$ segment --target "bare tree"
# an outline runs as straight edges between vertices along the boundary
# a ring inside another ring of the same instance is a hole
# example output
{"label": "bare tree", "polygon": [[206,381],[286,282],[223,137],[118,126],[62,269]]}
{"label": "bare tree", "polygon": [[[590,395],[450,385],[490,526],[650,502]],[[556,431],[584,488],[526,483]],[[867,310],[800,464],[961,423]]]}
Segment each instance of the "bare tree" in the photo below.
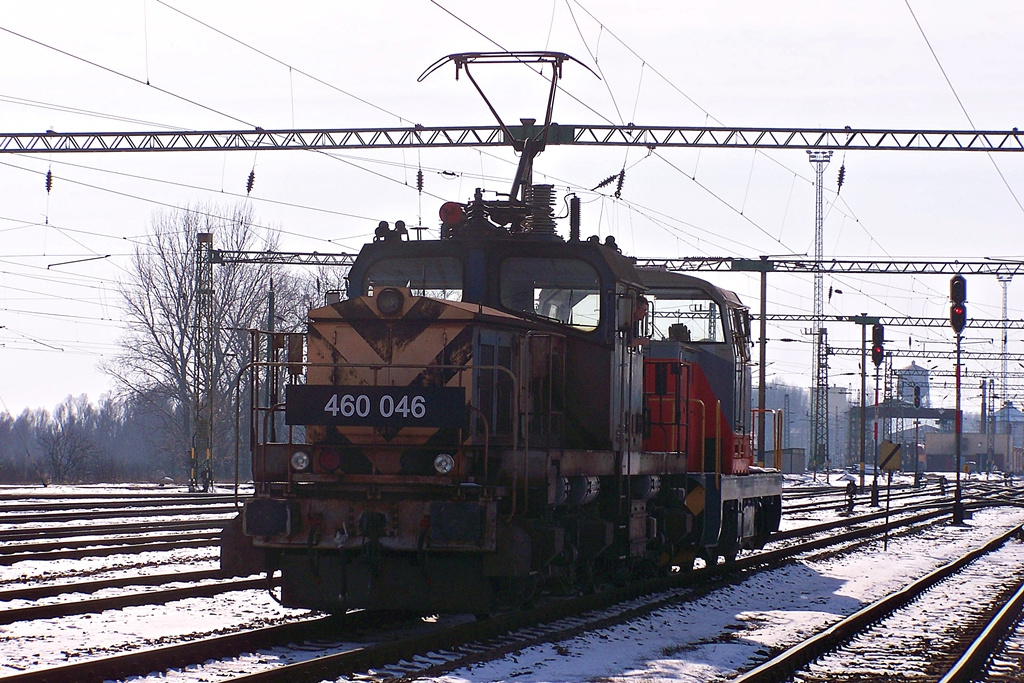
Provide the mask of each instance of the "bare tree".
{"label": "bare tree", "polygon": [[68,397],[56,407],[52,415],[38,427],[37,438],[44,458],[48,465],[54,481],[60,483],[80,480],[84,478],[91,462],[98,452],[91,437],[94,430],[95,413],[86,396],[76,398]]}
{"label": "bare tree", "polygon": [[[157,215],[145,243],[137,248],[126,277],[119,285],[128,326],[121,341],[123,350],[106,368],[124,392],[147,404],[149,409],[163,416],[163,438],[159,440],[169,470],[180,471],[187,461],[193,435],[196,338],[195,316],[199,284],[197,280],[197,233],[213,233],[215,248],[229,250],[276,250],[276,236],[270,233],[259,234],[247,205],[229,209],[207,206],[196,206]],[[214,404],[216,408],[214,455],[233,453],[234,382],[247,358],[245,329],[255,326],[264,318],[270,277],[285,277],[270,265],[231,264],[214,266],[213,328],[217,331],[213,352]]]}

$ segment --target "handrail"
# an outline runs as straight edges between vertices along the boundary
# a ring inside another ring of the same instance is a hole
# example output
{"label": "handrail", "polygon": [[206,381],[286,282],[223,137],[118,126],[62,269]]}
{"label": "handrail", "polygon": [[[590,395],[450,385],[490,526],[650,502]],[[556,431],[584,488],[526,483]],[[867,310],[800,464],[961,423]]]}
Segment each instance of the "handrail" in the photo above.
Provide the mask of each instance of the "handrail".
{"label": "handrail", "polygon": [[[751,408],[752,423],[754,422],[753,417],[761,413],[770,414],[772,418],[773,450],[773,454],[776,469],[781,469],[781,439],[782,431],[781,427],[782,423],[781,419],[782,413],[782,409],[765,409]],[[764,454],[758,451],[757,455],[761,456]],[[761,466],[765,465],[762,459]]]}
{"label": "handrail", "polygon": [[720,476],[722,472],[721,449],[721,399],[716,400],[715,422],[716,434],[715,447],[716,453],[715,457],[716,469],[716,474]]}
{"label": "handrail", "polygon": [[782,453],[783,431],[783,410],[778,408],[778,415],[779,419],[776,422],[776,427],[774,441],[774,468],[780,471],[782,470]]}

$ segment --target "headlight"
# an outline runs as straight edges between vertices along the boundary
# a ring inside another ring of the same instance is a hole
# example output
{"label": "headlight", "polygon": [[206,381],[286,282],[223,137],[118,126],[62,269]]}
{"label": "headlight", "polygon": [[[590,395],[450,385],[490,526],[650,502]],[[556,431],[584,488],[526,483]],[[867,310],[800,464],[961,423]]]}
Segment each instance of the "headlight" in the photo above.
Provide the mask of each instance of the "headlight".
{"label": "headlight", "polygon": [[290,463],[292,468],[297,471],[304,471],[309,469],[311,462],[310,456],[306,453],[302,451],[297,451],[291,456]]}
{"label": "headlight", "polygon": [[386,288],[376,295],[378,309],[382,315],[388,316],[392,316],[401,312],[404,304],[404,298],[401,292],[392,288]]}
{"label": "headlight", "polygon": [[438,474],[445,475],[449,474],[453,468],[455,463],[453,455],[443,453],[436,456],[433,462],[434,469]]}

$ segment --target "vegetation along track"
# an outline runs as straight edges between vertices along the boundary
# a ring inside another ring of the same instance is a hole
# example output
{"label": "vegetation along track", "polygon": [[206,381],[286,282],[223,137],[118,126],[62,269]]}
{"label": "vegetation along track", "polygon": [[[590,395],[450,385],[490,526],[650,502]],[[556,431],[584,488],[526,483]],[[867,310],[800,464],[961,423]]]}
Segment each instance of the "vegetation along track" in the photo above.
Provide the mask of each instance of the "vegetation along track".
{"label": "vegetation along track", "polygon": [[[778,567],[805,553],[846,551],[865,543],[873,543],[883,531],[883,524],[873,524],[800,544],[743,557],[730,564],[644,581],[590,595],[551,600],[533,609],[501,615],[472,623],[425,625],[413,635],[396,639],[384,633],[366,638],[377,643],[243,676],[240,680],[253,681],[317,680],[372,670],[387,672],[375,678],[436,675],[474,662],[488,660],[539,643],[562,640],[584,632],[621,623],[669,605],[690,601],[736,582],[741,574]],[[300,637],[294,629],[277,628],[261,629],[251,637],[239,634],[177,645],[15,675],[5,679],[9,683],[54,680],[88,681],[122,677],[234,656],[261,648],[314,638],[321,643],[332,634],[345,634],[352,625],[336,621],[316,620],[306,636]],[[890,525],[907,529],[948,520],[948,509],[935,509],[911,514]]]}

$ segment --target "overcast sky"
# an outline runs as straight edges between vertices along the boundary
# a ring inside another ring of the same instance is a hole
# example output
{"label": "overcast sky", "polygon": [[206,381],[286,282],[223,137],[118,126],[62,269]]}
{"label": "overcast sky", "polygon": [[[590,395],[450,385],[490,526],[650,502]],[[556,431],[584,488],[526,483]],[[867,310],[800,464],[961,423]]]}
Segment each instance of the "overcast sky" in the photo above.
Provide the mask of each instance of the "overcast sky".
{"label": "overcast sky", "polygon": [[[470,51],[553,50],[569,53],[598,74],[567,64],[553,118],[565,124],[729,125],[931,129],[1008,129],[1021,124],[1024,8],[1018,1],[714,2],[530,0],[515,3],[415,0],[397,2],[110,0],[103,2],[4,2],[0,14],[0,128],[1,132],[84,131],[493,124],[493,119],[471,84],[450,66],[417,83],[420,72],[445,54]],[[158,213],[204,201],[226,207],[249,201],[260,224],[278,232],[285,251],[356,251],[381,219],[437,228],[437,207],[446,200],[466,201],[476,187],[507,192],[516,159],[510,149],[369,151],[327,155],[302,151],[156,154],[0,155],[0,411],[52,406],[69,394],[98,398],[110,385],[97,366],[116,350],[122,323],[116,284],[132,253]],[[813,254],[814,174],[804,151],[658,150],[565,147],[549,149],[536,160],[537,179],[584,197],[584,234],[615,235],[626,252],[641,256],[740,256]],[[826,170],[825,258],[1024,258],[1024,153],[838,152]],[[948,277],[826,276],[827,314],[947,316]],[[522,66],[497,66],[473,71],[505,120],[542,116],[547,84]],[[770,277],[767,308],[776,313],[811,313],[812,278]],[[810,343],[770,345],[768,377],[803,384],[810,370]],[[978,318],[1000,318],[1001,288],[993,277],[969,277],[969,313]],[[949,329],[889,329],[890,347],[950,350]],[[757,277],[726,274],[706,276],[735,291],[756,310]],[[856,358],[838,356],[830,362],[835,383],[858,386]],[[999,331],[967,331],[968,350],[999,351]],[[859,345],[859,327],[830,325],[829,341],[840,348]],[[590,188],[626,167],[621,199]],[[1009,285],[1009,318],[1022,318],[1024,291],[1017,281]],[[769,338],[800,337],[805,325],[770,326]],[[843,164],[847,178],[837,199],[836,175]],[[416,169],[425,171],[424,193],[415,190]],[[1019,335],[1011,331],[1009,351],[1020,353]],[[255,186],[247,199],[246,178],[255,170]],[[47,194],[44,178],[50,169],[54,186]],[[970,370],[1000,366],[969,363]]]}

